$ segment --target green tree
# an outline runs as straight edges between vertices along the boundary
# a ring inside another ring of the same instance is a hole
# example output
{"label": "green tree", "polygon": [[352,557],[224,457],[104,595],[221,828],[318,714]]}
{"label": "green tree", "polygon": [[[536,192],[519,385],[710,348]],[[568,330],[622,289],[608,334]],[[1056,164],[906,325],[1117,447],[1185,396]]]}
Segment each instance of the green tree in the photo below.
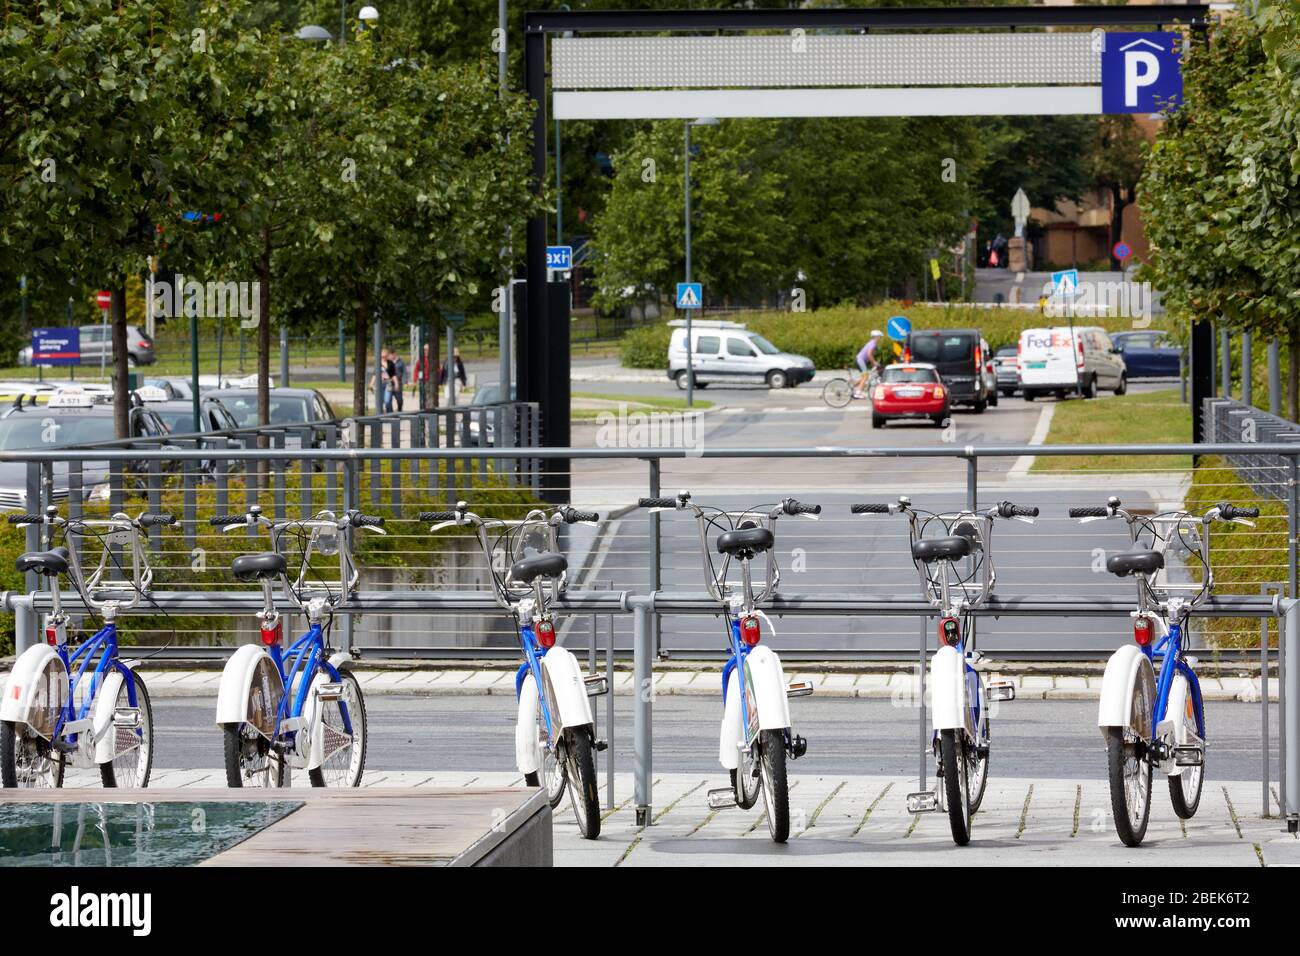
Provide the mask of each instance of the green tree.
{"label": "green tree", "polygon": [[[1108,115],[1099,118],[1084,156],[1084,168],[1093,183],[1110,197],[1109,245],[1112,250],[1119,241],[1122,233],[1122,219],[1125,208],[1135,201],[1138,184],[1142,174],[1149,147],[1132,117],[1128,115]],[[1123,263],[1111,252],[1111,269],[1122,269]]]}
{"label": "green tree", "polygon": [[1138,194],[1154,256],[1142,275],[1163,291],[1166,307],[1182,322],[1208,321],[1289,341],[1289,417],[1300,422],[1300,297],[1296,292],[1296,276],[1300,274],[1300,113],[1300,11],[1295,4],[1263,1],[1254,16],[1236,16],[1215,27],[1207,44],[1194,46],[1184,65],[1184,103],[1166,120],[1152,149]]}

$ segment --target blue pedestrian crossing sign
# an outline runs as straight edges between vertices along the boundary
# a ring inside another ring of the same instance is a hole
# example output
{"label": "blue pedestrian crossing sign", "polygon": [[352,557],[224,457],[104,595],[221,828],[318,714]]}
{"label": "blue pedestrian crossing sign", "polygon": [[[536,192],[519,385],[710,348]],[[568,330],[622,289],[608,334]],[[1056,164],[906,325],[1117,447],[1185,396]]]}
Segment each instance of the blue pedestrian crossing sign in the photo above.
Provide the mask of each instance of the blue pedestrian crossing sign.
{"label": "blue pedestrian crossing sign", "polygon": [[548,270],[567,271],[572,269],[572,247],[567,245],[560,246],[548,246],[546,250],[546,265]]}
{"label": "blue pedestrian crossing sign", "polygon": [[912,330],[912,324],[909,319],[900,315],[889,317],[886,330],[891,339],[897,342],[904,342],[907,338]]}
{"label": "blue pedestrian crossing sign", "polygon": [[1078,273],[1076,269],[1071,269],[1051,273],[1051,277],[1053,288],[1053,293],[1057,295],[1075,295],[1078,289]]}
{"label": "blue pedestrian crossing sign", "polygon": [[694,282],[679,282],[676,287],[676,308],[681,309],[700,309],[702,305],[702,283]]}

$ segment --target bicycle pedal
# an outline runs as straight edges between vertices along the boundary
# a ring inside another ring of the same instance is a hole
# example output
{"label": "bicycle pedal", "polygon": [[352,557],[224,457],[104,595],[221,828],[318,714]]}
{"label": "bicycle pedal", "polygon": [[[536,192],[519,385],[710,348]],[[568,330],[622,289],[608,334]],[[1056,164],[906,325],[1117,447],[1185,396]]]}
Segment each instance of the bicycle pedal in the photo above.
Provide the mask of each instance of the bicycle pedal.
{"label": "bicycle pedal", "polygon": [[718,789],[707,791],[707,802],[710,809],[717,810],[732,808],[737,806],[735,791],[731,788],[722,788]]}
{"label": "bicycle pedal", "polygon": [[595,752],[605,752],[608,748],[608,742],[605,740],[596,740],[594,743]]}
{"label": "bicycle pedal", "polygon": [[609,682],[605,676],[588,676],[584,680],[588,697],[602,696],[609,692]]}
{"label": "bicycle pedal", "polygon": [[343,682],[332,682],[319,684],[316,691],[319,700],[324,701],[336,701],[342,699],[343,695]]}
{"label": "bicycle pedal", "polygon": [[811,696],[814,692],[814,685],[809,681],[799,681],[788,684],[787,691],[787,698],[790,699],[801,697]]}
{"label": "bicycle pedal", "polygon": [[121,727],[133,729],[140,727],[140,713],[138,708],[115,708],[113,715],[113,723],[115,727]]}
{"label": "bicycle pedal", "polygon": [[995,681],[987,684],[986,693],[988,701],[1013,701],[1017,698],[1014,684],[1010,681]]}
{"label": "bicycle pedal", "polygon": [[807,751],[807,740],[801,736],[795,735],[792,739],[789,748],[790,755],[792,759],[797,759],[803,756]]}
{"label": "bicycle pedal", "polygon": [[939,803],[937,796],[933,791],[910,793],[906,796],[908,813],[921,813],[934,811],[938,809]]}
{"label": "bicycle pedal", "polygon": [[1202,747],[1192,744],[1173,746],[1174,765],[1181,767],[1196,767],[1203,766],[1204,760],[1204,753]]}

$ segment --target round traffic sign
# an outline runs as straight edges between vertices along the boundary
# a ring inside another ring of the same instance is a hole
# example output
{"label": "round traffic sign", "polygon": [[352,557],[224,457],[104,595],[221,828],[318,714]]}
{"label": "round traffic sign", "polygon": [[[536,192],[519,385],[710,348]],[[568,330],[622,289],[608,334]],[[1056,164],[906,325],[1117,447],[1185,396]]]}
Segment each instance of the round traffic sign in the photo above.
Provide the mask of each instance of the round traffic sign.
{"label": "round traffic sign", "polygon": [[898,341],[904,341],[910,333],[912,329],[912,324],[905,316],[897,315],[889,318],[887,324],[887,332],[891,339]]}
{"label": "round traffic sign", "polygon": [[1132,255],[1132,250],[1125,242],[1121,241],[1116,243],[1112,250],[1115,258],[1121,261],[1125,260]]}
{"label": "round traffic sign", "polygon": [[112,295],[110,291],[98,291],[96,297],[97,306],[103,310],[107,310],[111,307]]}

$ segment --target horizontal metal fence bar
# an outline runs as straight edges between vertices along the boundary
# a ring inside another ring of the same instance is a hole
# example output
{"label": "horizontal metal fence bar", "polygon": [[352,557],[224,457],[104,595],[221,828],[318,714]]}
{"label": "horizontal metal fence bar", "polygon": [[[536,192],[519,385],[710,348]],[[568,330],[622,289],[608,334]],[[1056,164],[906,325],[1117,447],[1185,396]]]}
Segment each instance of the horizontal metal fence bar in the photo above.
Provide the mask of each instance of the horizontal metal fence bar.
{"label": "horizontal metal fence bar", "polygon": [[[414,591],[392,590],[360,595],[335,610],[336,614],[381,614],[504,613],[489,591]],[[643,598],[624,591],[569,591],[552,606],[561,611],[627,612],[639,603],[661,614],[722,614],[725,608],[705,594],[661,592]],[[934,606],[922,600],[884,597],[876,598],[837,599],[793,594],[776,597],[762,605],[766,613],[829,616],[866,615],[872,616],[937,615]],[[256,591],[194,592],[152,592],[149,600],[122,614],[147,615],[162,611],[188,614],[254,616],[262,609],[262,595]],[[1019,616],[1130,616],[1134,602],[1090,597],[1037,600],[993,597],[971,613],[984,617]],[[1279,595],[1216,595],[1191,611],[1194,617],[1266,617],[1280,615]],[[80,595],[60,593],[65,610],[85,610]],[[31,596],[37,610],[50,609],[50,593],[39,590]],[[23,597],[14,591],[0,595],[0,606],[11,610],[13,599]],[[294,613],[298,608],[277,595],[277,608]]]}
{"label": "horizontal metal fence bar", "polygon": [[[809,448],[617,448],[543,447],[501,448],[489,447],[312,449],[312,459],[328,461],[410,458],[465,459],[482,458],[671,460],[728,459],[939,458],[973,459],[1029,456],[1046,457],[1074,457],[1157,455],[1227,455],[1241,452],[1241,444],[1214,443],[1176,444],[1080,445],[1030,445],[945,447],[927,446],[873,447],[844,446]],[[191,449],[108,448],[86,449],[31,450],[0,452],[0,462],[196,460],[231,458],[242,460],[300,460],[304,452],[253,448],[231,452]],[[1262,443],[1250,446],[1253,454],[1300,458],[1300,444]]]}

